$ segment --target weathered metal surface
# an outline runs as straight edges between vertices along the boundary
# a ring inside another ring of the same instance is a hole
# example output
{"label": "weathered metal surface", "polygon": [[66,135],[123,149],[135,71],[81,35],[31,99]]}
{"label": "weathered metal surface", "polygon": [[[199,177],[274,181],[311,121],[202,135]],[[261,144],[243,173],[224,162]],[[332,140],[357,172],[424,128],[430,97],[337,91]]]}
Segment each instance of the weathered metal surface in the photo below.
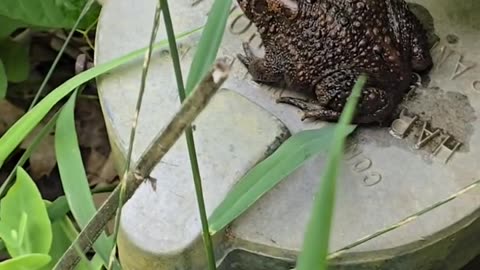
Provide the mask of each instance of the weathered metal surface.
{"label": "weathered metal surface", "polygon": [[[480,4],[473,0],[419,0],[415,2],[427,8],[434,20],[435,34],[440,38],[432,49],[435,65],[428,78],[422,78],[422,83],[404,104],[406,110],[390,128],[359,128],[349,142],[338,190],[337,201],[330,248],[333,252],[391,225],[448,197],[480,178],[478,158],[480,154],[480,139],[478,110],[480,103],[480,50],[476,44],[480,35],[479,18]],[[127,203],[122,221],[121,252],[128,269],[149,269],[146,265],[169,265],[174,260],[181,269],[202,269],[205,264],[197,212],[185,149],[179,144],[168,159],[155,170],[153,177],[160,179],[155,193],[146,185]],[[229,99],[238,99],[242,106],[221,108],[226,115],[206,114],[198,126],[198,142],[201,164],[208,211],[212,211],[236,180],[256,161],[261,158],[260,149],[269,145],[282,129],[277,120],[253,123],[245,122],[238,115],[250,115],[251,119],[266,119],[267,111],[286,125],[292,133],[305,129],[322,127],[323,123],[301,122],[299,112],[291,106],[276,104],[275,99],[282,91],[278,89],[268,89],[252,82],[241,64],[237,60],[233,66],[233,74],[224,86],[251,101],[231,94]],[[479,244],[472,245],[470,250],[463,250],[465,242],[480,243],[480,234],[476,233],[480,202],[480,191],[477,187],[403,226],[350,249],[334,261],[335,269],[440,269],[456,269],[480,251]],[[325,160],[325,156],[319,156],[302,167],[267,194],[254,206],[231,225],[228,239],[219,234],[216,239],[218,261],[227,256],[221,269],[288,269],[301,246],[314,195]],[[104,7],[98,29],[96,63],[100,63],[147,45],[156,1],[117,0],[108,2]],[[98,80],[101,99],[113,144],[119,153],[119,164],[125,150],[140,78],[142,59]],[[172,115],[178,105],[175,82],[168,52],[157,52],[150,71],[134,154],[135,159]],[[219,55],[234,58],[241,50],[241,41],[250,40],[254,46],[260,44],[254,29],[236,7],[232,11]],[[190,0],[170,1],[175,30],[178,34],[204,24],[212,0],[203,0],[193,6]],[[179,42],[184,74],[188,72],[199,34]],[[235,139],[244,138],[245,145],[254,142],[259,134],[266,134],[251,152],[247,153],[236,148],[233,152],[224,151]],[[211,164],[228,157],[234,153],[238,156],[225,177],[219,180],[220,174]],[[226,131],[231,127],[239,134],[219,133],[211,123],[216,121]],[[164,39],[166,35],[162,25],[157,40]],[[173,165],[169,164],[173,156],[181,160]]]}

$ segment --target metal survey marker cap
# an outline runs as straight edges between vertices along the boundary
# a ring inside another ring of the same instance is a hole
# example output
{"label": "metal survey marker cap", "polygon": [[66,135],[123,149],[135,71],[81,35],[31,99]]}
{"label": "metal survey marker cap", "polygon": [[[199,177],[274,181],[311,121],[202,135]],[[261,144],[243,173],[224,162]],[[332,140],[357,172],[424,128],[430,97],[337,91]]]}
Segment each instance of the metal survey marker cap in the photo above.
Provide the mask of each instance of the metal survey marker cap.
{"label": "metal survey marker cap", "polygon": [[[457,269],[480,252],[479,216],[480,188],[471,184],[480,179],[480,138],[478,110],[480,106],[480,50],[477,44],[480,36],[480,2],[473,0],[417,0],[431,14],[438,39],[432,50],[435,65],[429,76],[419,79],[419,86],[411,92],[401,107],[402,112],[389,128],[359,127],[349,139],[338,187],[330,247],[331,252],[342,250],[331,262],[333,269]],[[195,122],[194,133],[208,214],[212,213],[236,182],[291,134],[302,130],[322,127],[325,123],[300,120],[301,114],[296,108],[274,102],[282,91],[255,84],[237,59],[228,80]],[[156,192],[148,184],[142,185],[124,207],[119,243],[120,258],[125,269],[206,269],[206,259],[202,244],[201,228],[185,140],[183,136],[150,175],[157,179]],[[326,157],[321,155],[309,161],[268,193],[229,226],[227,232],[220,232],[214,236],[216,256],[220,269],[293,269],[296,256],[302,245],[303,236]],[[104,5],[97,32],[96,64],[100,64],[148,45],[157,0],[111,0]],[[98,79],[100,97],[118,167],[123,165],[140,82],[143,59],[139,59]],[[132,158],[137,159],[157,133],[161,131],[180,106],[169,51],[165,49],[154,52],[138,126]],[[248,40],[255,48],[261,43],[255,29],[233,4],[219,55],[233,58],[242,51],[241,43]],[[186,32],[203,25],[213,1],[178,0],[169,2],[176,34]],[[201,33],[196,33],[177,42],[185,78]],[[166,39],[164,25],[161,21],[157,41]]]}

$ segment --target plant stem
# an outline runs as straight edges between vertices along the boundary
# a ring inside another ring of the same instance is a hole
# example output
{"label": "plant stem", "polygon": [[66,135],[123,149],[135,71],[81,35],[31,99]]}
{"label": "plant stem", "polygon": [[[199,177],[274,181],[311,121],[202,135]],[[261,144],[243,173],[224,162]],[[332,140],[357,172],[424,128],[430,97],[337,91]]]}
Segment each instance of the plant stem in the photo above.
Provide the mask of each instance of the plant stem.
{"label": "plant stem", "polygon": [[[209,231],[208,218],[206,212],[202,186],[202,182],[197,157],[195,143],[192,128],[190,125],[185,129],[186,140],[191,167],[200,217],[202,226],[202,233],[204,245],[207,257],[208,266],[210,270],[216,270],[216,264],[212,240]],[[178,51],[176,43],[175,34],[168,5],[168,0],[159,0],[161,5],[170,49],[180,100],[183,104],[186,96]]]}
{"label": "plant stem", "polygon": [[154,41],[155,41],[159,25],[161,10],[161,5],[159,2],[156,7],[154,21],[150,37],[148,50],[145,55],[142,71],[141,83],[136,105],[134,119],[131,129],[128,150],[124,174],[121,180],[120,185],[119,203],[118,206],[117,215],[115,219],[114,227],[113,240],[114,242],[110,256],[110,260],[107,269],[111,269],[115,260],[116,252],[116,245],[122,211],[123,203],[125,200],[127,184],[126,185],[127,176],[130,172],[134,141],[135,141],[136,129],[144,95],[147,76],[150,64]]}
{"label": "plant stem", "polygon": [[54,70],[67,46],[73,35],[78,27],[78,26],[83,18],[87,13],[94,2],[94,0],[89,0],[85,5],[83,9],[75,23],[69,33],[59,52],[53,62],[48,72],[35,96],[28,110],[31,110],[35,105],[42,94],[43,91],[48,81],[52,75]]}

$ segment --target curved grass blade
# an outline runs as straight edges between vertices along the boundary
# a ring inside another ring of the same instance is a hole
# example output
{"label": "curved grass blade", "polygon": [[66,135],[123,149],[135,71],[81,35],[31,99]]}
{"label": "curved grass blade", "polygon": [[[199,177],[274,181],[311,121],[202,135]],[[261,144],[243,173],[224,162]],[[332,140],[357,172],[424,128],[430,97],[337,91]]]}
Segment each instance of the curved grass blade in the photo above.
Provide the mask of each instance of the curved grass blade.
{"label": "curved grass blade", "polygon": [[309,270],[314,269],[323,270],[327,269],[327,258],[330,232],[335,200],[336,182],[340,165],[343,155],[345,140],[349,130],[349,124],[352,120],[361,91],[366,80],[365,76],[362,75],[357,81],[342,113],[339,123],[335,128],[333,145],[329,155],[326,168],[321,180],[320,186],[314,201],[311,217],[306,230],[302,251],[298,257],[297,270]]}
{"label": "curved grass blade", "polygon": [[[333,125],[329,125],[320,129],[302,131],[292,136],[283,143],[274,153],[258,164],[243,177],[233,188],[222,203],[217,207],[209,218],[210,226],[210,233],[213,234],[222,229],[245,211],[261,197],[286,177],[297,169],[313,156],[329,150],[331,144],[335,137]],[[348,126],[345,133],[348,134],[354,130],[354,126]]]}
{"label": "curved grass blade", "polygon": [[87,0],[84,6],[74,24],[67,37],[50,67],[48,72],[41,84],[34,98],[29,107],[29,111],[34,107],[41,95],[48,81],[52,75],[58,63],[73,35],[78,27],[81,21],[86,15],[90,9],[94,2],[94,0]]}
{"label": "curved grass blade", "polygon": [[0,198],[3,198],[8,190],[8,189],[13,183],[14,178],[15,174],[17,168],[23,166],[27,160],[28,160],[32,153],[37,147],[42,140],[53,128],[56,122],[58,115],[57,111],[53,116],[35,137],[17,162],[17,163],[8,176],[4,182],[0,187]]}
{"label": "curved grass blade", "polygon": [[190,68],[185,88],[187,97],[209,70],[213,64],[224,35],[226,23],[229,15],[229,10],[231,6],[231,0],[215,0],[215,1],[211,9],[204,29]]}
{"label": "curved grass blade", "polygon": [[[77,95],[77,90],[71,96],[61,111],[57,120],[55,136],[55,151],[61,180],[65,195],[72,213],[80,227],[83,228],[95,214],[96,210],[90,190],[86,173],[84,168],[80,151],[75,127],[74,116],[74,108]],[[103,233],[93,245],[94,249],[102,258],[105,266],[108,265],[109,257],[109,253],[112,247],[113,243],[107,239],[106,235]]]}
{"label": "curved grass blade", "polygon": [[[143,55],[148,48],[142,48],[120,57],[87,70],[71,78],[58,87],[43,99],[14,124],[0,139],[0,169],[4,162],[12,152],[21,142],[35,127],[53,107],[57,103],[63,98],[70,93],[77,87],[90,80],[99,76]],[[165,39],[155,44],[154,49],[165,47],[168,43]],[[183,38],[201,29],[201,27],[182,34],[177,37],[177,39]]]}

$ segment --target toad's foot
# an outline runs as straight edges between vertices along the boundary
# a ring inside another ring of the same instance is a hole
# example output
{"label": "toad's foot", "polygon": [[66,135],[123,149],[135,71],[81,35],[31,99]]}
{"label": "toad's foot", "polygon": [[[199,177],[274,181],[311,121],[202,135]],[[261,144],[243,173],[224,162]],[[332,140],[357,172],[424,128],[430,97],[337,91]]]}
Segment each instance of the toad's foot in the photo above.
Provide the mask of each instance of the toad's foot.
{"label": "toad's foot", "polygon": [[237,54],[238,59],[239,59],[246,68],[249,68],[252,62],[257,58],[253,53],[251,49],[251,48],[247,42],[242,43],[242,44],[245,55]]}
{"label": "toad's foot", "polygon": [[254,81],[267,84],[274,85],[280,83],[283,79],[283,73],[281,69],[279,69],[280,65],[275,63],[272,58],[267,57],[265,58],[260,58],[254,55],[250,46],[247,42],[243,42],[243,48],[245,55],[238,54],[237,56],[240,61],[247,69],[249,73],[252,77]]}
{"label": "toad's foot", "polygon": [[340,113],[332,110],[327,109],[317,103],[303,99],[299,98],[291,97],[281,97],[277,99],[277,103],[281,103],[288,104],[292,105],[301,109],[304,113],[301,119],[303,121],[310,118],[326,121],[336,121],[340,117]]}

